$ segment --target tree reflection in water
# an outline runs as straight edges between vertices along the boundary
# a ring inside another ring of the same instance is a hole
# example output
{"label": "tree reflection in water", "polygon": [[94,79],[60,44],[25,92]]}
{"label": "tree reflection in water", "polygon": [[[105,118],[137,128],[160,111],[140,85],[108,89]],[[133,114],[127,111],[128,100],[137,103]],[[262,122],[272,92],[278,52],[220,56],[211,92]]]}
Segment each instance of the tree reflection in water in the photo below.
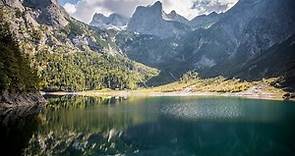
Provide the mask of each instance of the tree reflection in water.
{"label": "tree reflection in water", "polygon": [[41,110],[41,108],[36,106],[27,106],[25,107],[11,108],[5,109],[1,109],[0,112],[0,140],[1,152],[2,154],[6,153],[10,155],[20,155],[23,153],[23,149],[28,146],[28,144],[33,134],[37,129],[38,125],[40,122],[40,118],[38,118],[38,115]]}
{"label": "tree reflection in water", "polygon": [[294,155],[295,144],[293,141],[295,138],[295,133],[293,133],[295,118],[295,106],[293,102],[270,101],[241,99],[237,98],[197,97],[168,97],[130,98],[126,100],[119,98],[93,98],[70,96],[63,97],[50,97],[48,107],[33,120],[36,125],[25,124],[32,130],[27,130],[23,129],[28,135],[22,135],[24,142],[18,148],[22,148],[25,155],[144,155],[226,155],[230,156],[241,155]]}

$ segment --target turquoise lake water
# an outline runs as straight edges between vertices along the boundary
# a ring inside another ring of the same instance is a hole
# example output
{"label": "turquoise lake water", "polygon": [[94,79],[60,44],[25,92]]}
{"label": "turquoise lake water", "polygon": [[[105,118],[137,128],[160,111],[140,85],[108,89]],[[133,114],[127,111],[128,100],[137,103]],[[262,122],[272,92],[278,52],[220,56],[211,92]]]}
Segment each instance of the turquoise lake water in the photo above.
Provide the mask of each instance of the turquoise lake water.
{"label": "turquoise lake water", "polygon": [[[97,98],[75,97],[66,96],[68,97],[52,97],[48,98],[50,106],[41,113],[22,122],[28,122],[25,127],[17,125],[16,131],[11,128],[6,138],[11,137],[11,130],[18,132],[19,135],[14,135],[11,141],[20,140],[21,144],[16,150],[20,150],[22,154],[55,155],[160,155],[217,156],[248,156],[263,155],[267,156],[276,155],[281,156],[295,155],[295,103],[291,102],[218,97],[164,97],[130,98],[126,99],[116,98],[107,99]],[[28,129],[24,132],[24,127]]]}

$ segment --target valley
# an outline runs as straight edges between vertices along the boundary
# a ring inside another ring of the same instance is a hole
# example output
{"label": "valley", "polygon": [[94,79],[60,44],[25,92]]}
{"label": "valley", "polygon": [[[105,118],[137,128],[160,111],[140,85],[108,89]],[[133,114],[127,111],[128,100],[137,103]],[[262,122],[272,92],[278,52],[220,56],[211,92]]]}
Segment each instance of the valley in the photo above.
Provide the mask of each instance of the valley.
{"label": "valley", "polygon": [[[110,89],[115,90],[137,90],[134,92],[141,92],[145,90],[153,91],[163,87],[168,89],[161,90],[161,92],[187,90],[183,86],[175,90],[174,86],[188,71],[196,71],[202,79],[213,79],[219,76],[229,79],[238,79],[242,82],[254,83],[263,79],[278,78],[277,85],[273,86],[286,93],[294,91],[294,63],[295,57],[294,52],[295,14],[289,9],[294,6],[294,2],[290,0],[282,2],[278,0],[271,4],[263,0],[256,3],[254,0],[241,0],[225,13],[212,12],[211,14],[198,16],[191,20],[187,20],[175,11],[168,13],[164,12],[161,1],[147,6],[138,6],[132,16],[129,18],[116,14],[105,16],[101,14],[95,14],[89,25],[73,18],[54,0],[43,0],[47,3],[31,0],[27,0],[23,2],[16,0],[3,0],[1,4],[1,32],[10,35],[15,42],[15,46],[20,52],[21,57],[28,60],[28,67],[33,73],[28,75],[36,78],[24,78],[30,82],[19,81],[21,83],[34,84],[29,90],[20,87],[10,86],[9,81],[14,81],[17,70],[6,70],[3,65],[0,69],[8,76],[0,82],[5,86],[1,92],[8,94],[22,94],[27,91],[34,92],[39,90],[47,92],[61,91],[66,92],[75,92]],[[214,82],[206,89],[198,88],[194,86],[196,91],[209,92],[220,92],[214,88]],[[236,92],[234,88],[222,92]],[[267,16],[270,7],[274,11]],[[270,18],[275,19],[269,24]],[[6,65],[7,61],[0,64]],[[271,62],[276,59],[276,63]]]}
{"label": "valley", "polygon": [[279,155],[290,156],[295,155],[294,149],[295,91],[295,0],[190,0],[61,0],[0,0],[0,137],[1,155],[63,155],[127,155],[176,156],[197,155],[214,156],[218,155],[233,156]]}

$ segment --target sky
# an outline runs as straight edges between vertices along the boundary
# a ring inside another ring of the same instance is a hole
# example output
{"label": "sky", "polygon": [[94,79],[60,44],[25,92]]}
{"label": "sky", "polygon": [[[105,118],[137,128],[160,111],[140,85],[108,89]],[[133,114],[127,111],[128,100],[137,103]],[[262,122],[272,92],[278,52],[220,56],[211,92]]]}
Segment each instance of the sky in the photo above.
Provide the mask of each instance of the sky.
{"label": "sky", "polygon": [[224,12],[231,8],[238,0],[59,0],[59,2],[71,16],[86,23],[90,22],[94,13],[101,13],[107,16],[113,13],[117,13],[127,17],[131,17],[135,10],[137,6],[145,6],[150,5],[158,1],[162,1],[164,11],[168,13],[173,10],[174,10],[179,14],[187,18],[187,19],[191,19],[197,16],[204,14],[208,14],[214,11],[219,13]]}

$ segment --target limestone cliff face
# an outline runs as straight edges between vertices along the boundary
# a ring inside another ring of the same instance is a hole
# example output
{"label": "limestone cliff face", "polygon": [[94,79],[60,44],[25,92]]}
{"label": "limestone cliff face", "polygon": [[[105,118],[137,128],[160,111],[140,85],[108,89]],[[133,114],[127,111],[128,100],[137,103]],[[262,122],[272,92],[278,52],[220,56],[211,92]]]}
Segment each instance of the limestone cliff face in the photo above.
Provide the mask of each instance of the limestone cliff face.
{"label": "limestone cliff face", "polygon": [[34,19],[40,23],[45,24],[56,27],[62,27],[67,25],[68,23],[69,15],[65,12],[63,8],[59,6],[57,0],[2,0],[2,3],[14,8],[18,8],[20,11],[24,11],[28,14]]}
{"label": "limestone cliff face", "polygon": [[[189,27],[185,24],[178,21],[182,21],[185,19],[180,19],[180,16],[175,15],[173,16],[173,13],[167,16],[167,14],[163,11],[162,4],[161,2],[156,2],[156,3],[150,6],[145,7],[141,6],[137,7],[135,12],[131,18],[129,24],[128,22],[127,30],[133,32],[144,34],[154,35],[162,38],[166,38],[183,35],[184,34],[189,30]],[[173,17],[173,18],[169,18],[169,17]]]}
{"label": "limestone cliff face", "polygon": [[164,13],[163,16],[164,19],[168,21],[176,21],[180,23],[187,24],[189,24],[189,21],[184,17],[178,14],[177,14],[175,10],[173,10],[168,14]]}
{"label": "limestone cliff face", "polygon": [[22,2],[19,0],[1,0],[0,3],[0,4],[5,5],[12,7],[18,8],[23,11],[24,9]]}
{"label": "limestone cliff face", "polygon": [[[247,66],[256,59],[265,55],[274,45],[282,43],[295,34],[295,12],[293,11],[295,7],[295,1],[291,0],[273,0],[271,3],[267,0],[240,0],[236,5],[226,12],[221,14],[213,13],[207,15],[199,16],[189,22],[190,29],[185,29],[179,26],[175,34],[174,23],[185,23],[183,22],[176,22],[174,12],[170,13],[169,17],[163,13],[161,3],[159,2],[147,7],[138,7],[131,19],[127,30],[134,32],[139,32],[134,35],[128,35],[126,40],[119,44],[121,48],[130,58],[143,62],[148,65],[158,67],[163,70],[168,70],[175,75],[186,70],[195,70],[205,76],[214,76],[218,75],[231,76],[236,76]],[[260,75],[270,75],[276,70],[270,70],[264,74],[262,70],[257,70],[256,76]],[[270,69],[266,65],[262,69]],[[285,56],[290,58],[290,52]],[[242,74],[241,77],[250,78]],[[166,66],[171,66],[171,69],[167,69]],[[178,35],[182,37],[174,37]]]}
{"label": "limestone cliff face", "polygon": [[93,17],[91,23],[90,21],[90,25],[97,27],[101,29],[109,29],[122,30],[126,29],[127,24],[129,19],[118,14],[114,13],[107,17],[102,14],[96,13]]}
{"label": "limestone cliff face", "polygon": [[215,13],[217,12],[213,12],[208,15],[201,15],[194,18],[190,21],[189,22],[189,23],[194,31],[195,30],[202,28],[205,29],[211,28],[210,27],[213,25],[218,22],[223,15],[223,13],[219,14]]}
{"label": "limestone cliff face", "polygon": [[200,33],[197,31],[193,34],[195,39],[194,54],[195,59],[194,64],[197,70],[200,66],[200,61],[205,57],[215,62],[216,65],[208,68],[204,68],[205,72],[214,75],[220,73],[232,75],[249,61],[263,54],[264,52],[275,44],[282,42],[295,33],[295,14],[293,10],[295,7],[294,1],[290,0],[275,0],[270,3],[266,0],[240,0],[235,6],[223,15],[216,24],[212,25],[209,29]]}

